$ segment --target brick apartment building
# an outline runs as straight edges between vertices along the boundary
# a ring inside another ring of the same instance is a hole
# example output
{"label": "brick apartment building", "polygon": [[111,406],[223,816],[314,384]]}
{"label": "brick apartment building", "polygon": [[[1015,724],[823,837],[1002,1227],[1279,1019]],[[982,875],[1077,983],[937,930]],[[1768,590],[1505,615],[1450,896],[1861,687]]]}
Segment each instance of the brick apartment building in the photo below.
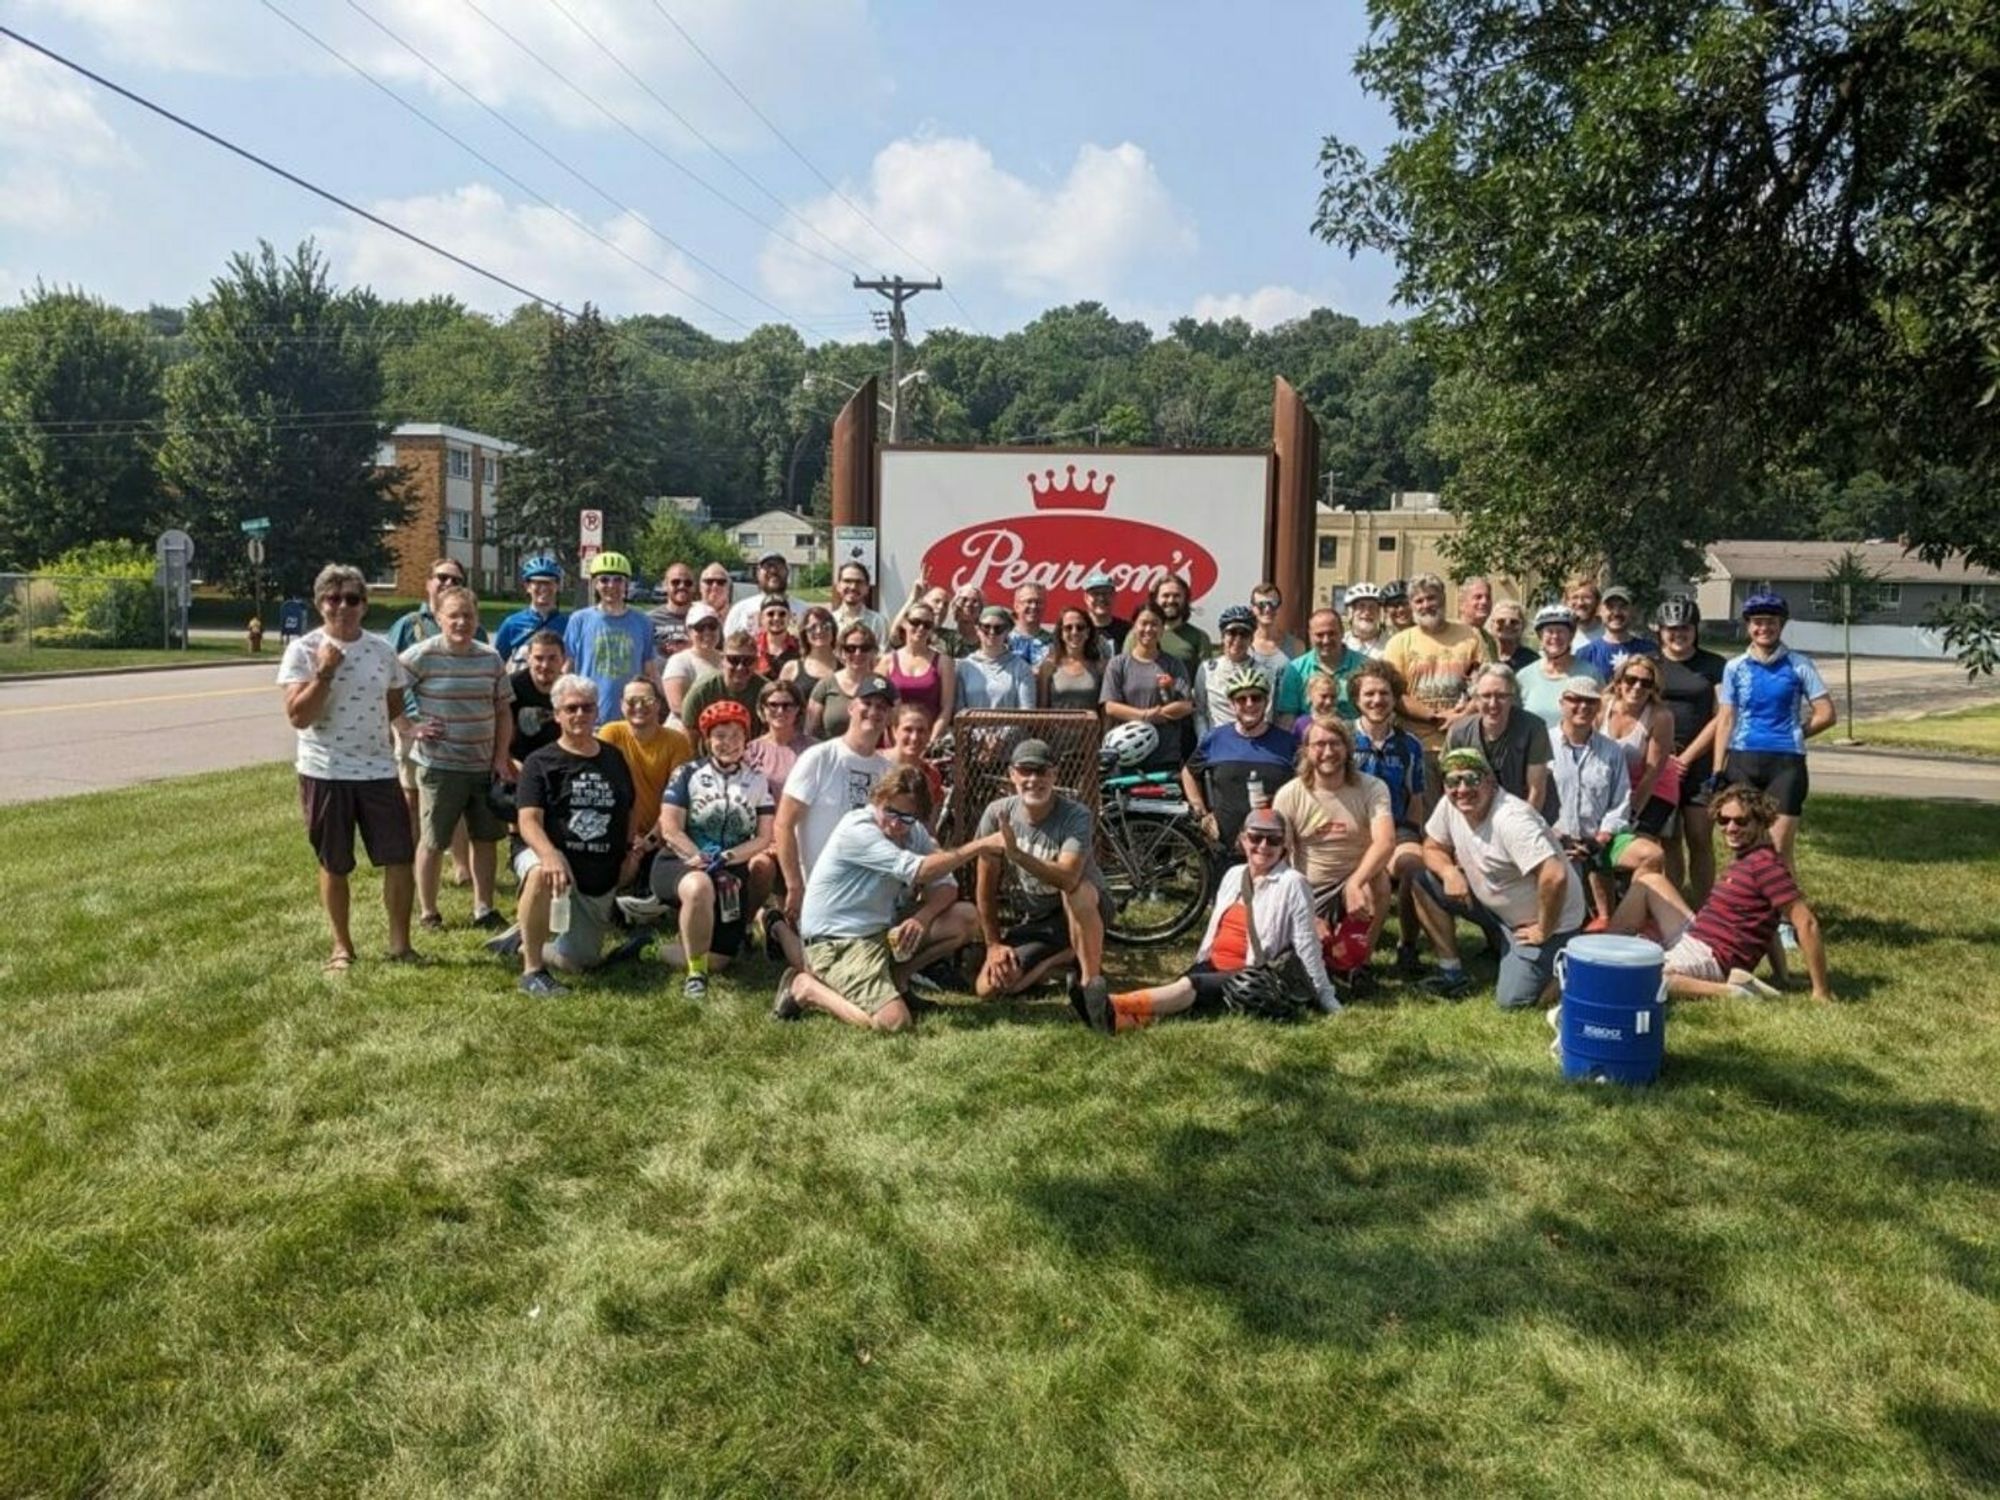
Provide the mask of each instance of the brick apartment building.
{"label": "brick apartment building", "polygon": [[409,516],[389,537],[390,561],[381,575],[370,580],[371,587],[400,596],[422,596],[429,567],[442,556],[462,563],[470,583],[482,596],[515,591],[513,551],[499,547],[495,533],[497,500],[508,460],[519,451],[519,444],[445,424],[410,423],[397,426],[377,451],[377,467],[402,470],[400,493],[409,505]]}

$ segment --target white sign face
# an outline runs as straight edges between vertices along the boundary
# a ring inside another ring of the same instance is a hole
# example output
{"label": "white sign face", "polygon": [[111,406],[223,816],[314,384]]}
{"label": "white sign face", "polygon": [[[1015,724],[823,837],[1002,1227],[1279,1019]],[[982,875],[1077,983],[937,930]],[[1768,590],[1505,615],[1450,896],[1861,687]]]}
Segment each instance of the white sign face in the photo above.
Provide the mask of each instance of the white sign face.
{"label": "white sign face", "polygon": [[840,567],[850,562],[856,562],[865,568],[871,581],[878,578],[878,532],[876,527],[852,526],[839,526],[833,530],[834,543],[831,564],[832,573],[837,576]]}
{"label": "white sign face", "polygon": [[603,512],[597,509],[585,509],[580,511],[579,538],[580,545],[595,550],[601,549],[603,540]]}
{"label": "white sign face", "polygon": [[1025,448],[971,452],[884,450],[880,455],[881,599],[901,601],[919,577],[949,589],[976,586],[989,601],[1008,602],[1021,584],[1038,583],[1047,590],[1047,614],[1083,599],[1083,582],[1094,572],[1108,573],[1118,590],[1113,611],[1126,619],[1156,584],[1171,574],[1187,580],[1198,619],[1229,603],[1245,603],[1264,574],[1266,515],[1272,470],[1268,454],[1188,454]]}

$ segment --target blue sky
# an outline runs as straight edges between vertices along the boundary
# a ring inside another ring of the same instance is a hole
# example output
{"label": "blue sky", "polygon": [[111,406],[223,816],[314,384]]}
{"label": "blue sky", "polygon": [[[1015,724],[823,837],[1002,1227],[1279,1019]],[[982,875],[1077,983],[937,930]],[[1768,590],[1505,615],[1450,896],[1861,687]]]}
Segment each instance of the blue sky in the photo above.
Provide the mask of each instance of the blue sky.
{"label": "blue sky", "polygon": [[[954,296],[926,294],[911,304],[913,324],[1012,330],[1047,306],[1090,296],[1161,330],[1173,316],[1243,314],[1263,327],[1321,304],[1373,321],[1391,314],[1392,270],[1378,259],[1350,260],[1311,237],[1320,137],[1331,129],[1370,149],[1388,136],[1385,112],[1354,85],[1348,63],[1366,28],[1361,4],[966,4],[806,0],[10,0],[5,23],[148,97],[552,299],[626,312],[672,312],[724,337],[782,318],[814,340],[865,337],[873,299],[848,287],[850,273],[942,274]],[[260,236],[283,247],[318,236],[341,283],[366,282],[388,297],[447,292],[499,313],[520,299],[357,221],[0,38],[0,296],[10,301],[38,281],[79,286],[124,305],[184,302]],[[491,159],[488,166],[432,131],[283,20],[302,25]],[[831,192],[676,34],[676,21],[838,190]],[[370,22],[372,16],[548,151],[544,156]]]}

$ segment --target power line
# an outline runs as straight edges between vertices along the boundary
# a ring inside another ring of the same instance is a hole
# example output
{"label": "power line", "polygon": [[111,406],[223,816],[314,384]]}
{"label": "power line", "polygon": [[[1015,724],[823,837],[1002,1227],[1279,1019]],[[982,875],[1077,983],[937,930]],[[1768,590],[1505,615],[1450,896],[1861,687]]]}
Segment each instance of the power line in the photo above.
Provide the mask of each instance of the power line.
{"label": "power line", "polygon": [[562,208],[404,98],[269,0],[260,2],[277,17],[435,131],[445,137],[522,192],[563,217],[574,226],[643,272],[689,301],[746,330],[750,325],[726,312],[634,256],[578,216]]}

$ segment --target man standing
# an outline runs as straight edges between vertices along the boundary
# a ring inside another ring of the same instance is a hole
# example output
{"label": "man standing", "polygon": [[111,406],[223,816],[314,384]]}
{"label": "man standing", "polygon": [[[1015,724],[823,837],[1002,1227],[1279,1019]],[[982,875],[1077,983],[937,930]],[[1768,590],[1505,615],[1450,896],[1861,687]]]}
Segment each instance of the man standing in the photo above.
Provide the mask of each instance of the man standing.
{"label": "man standing", "polygon": [[1171,575],[1157,583],[1152,592],[1151,601],[1160,612],[1165,622],[1158,647],[1163,654],[1176,657],[1184,663],[1190,673],[1211,654],[1213,643],[1205,633],[1190,621],[1191,595],[1188,583],[1180,577]]}
{"label": "man standing", "polygon": [[739,631],[755,634],[760,628],[760,612],[764,601],[769,597],[786,598],[789,594],[789,562],[782,553],[768,549],[756,559],[755,573],[758,590],[731,605],[725,619],[725,635],[732,635]]}
{"label": "man standing", "polygon": [[421,925],[435,930],[445,925],[437,904],[441,860],[462,818],[470,836],[474,927],[493,929],[506,925],[494,907],[495,845],[507,830],[487,800],[494,778],[506,779],[510,771],[511,689],[503,662],[494,648],[473,639],[478,617],[476,598],[468,589],[450,589],[437,600],[437,611],[444,633],[418,642],[401,654],[420,721],[411,758],[416,762],[422,829],[416,871]]}
{"label": "man standing", "polygon": [[1553,984],[1556,956],[1584,923],[1585,907],[1581,885],[1545,821],[1524,801],[1500,789],[1482,754],[1474,748],[1455,748],[1443,753],[1444,796],[1427,823],[1419,885],[1422,918],[1439,955],[1439,970],[1424,987],[1447,998],[1463,995],[1470,986],[1460,961],[1453,918],[1463,916],[1480,927],[1491,947],[1501,955],[1495,1000],[1503,1009],[1535,1005]]}
{"label": "man standing", "polygon": [[307,832],[319,864],[319,895],[332,931],[332,951],[324,966],[328,972],[346,972],[356,957],[350,925],[350,877],[355,864],[354,839],[358,829],[372,864],[384,871],[383,891],[392,960],[414,961],[410,940],[413,843],[409,816],[398,787],[391,726],[408,731],[403,715],[407,673],[389,643],[360,629],[369,597],[364,576],[358,569],[329,563],[315,579],[314,596],[323,624],[287,645],[278,675],[287,720],[299,734],[295,763]]}
{"label": "man standing", "polygon": [[1450,725],[1474,712],[1466,701],[1471,679],[1489,657],[1487,644],[1476,629],[1444,619],[1445,584],[1436,574],[1420,574],[1408,583],[1413,625],[1391,639],[1382,657],[1402,675],[1406,687],[1400,708],[1434,764]]}
{"label": "man standing", "polygon": [[1224,683],[1233,718],[1207,731],[1181,773],[1182,786],[1195,816],[1224,849],[1234,850],[1245,819],[1253,807],[1269,807],[1271,797],[1293,776],[1298,747],[1296,736],[1268,721],[1270,694],[1266,675],[1256,666],[1246,666]]}
{"label": "man standing", "polygon": [[708,605],[715,613],[719,622],[725,620],[732,605],[733,582],[728,569],[720,562],[710,562],[703,567],[699,576],[700,603]]}
{"label": "man standing", "polygon": [[1564,602],[1571,613],[1581,642],[1595,639],[1601,632],[1602,626],[1598,616],[1602,594],[1597,577],[1593,574],[1581,573],[1572,576],[1565,584]]}
{"label": "man standing", "polygon": [[1033,710],[1036,705],[1036,682],[1033,670],[1008,644],[1015,620],[1003,605],[987,605],[980,611],[978,627],[979,643],[975,650],[957,661],[957,710]]}
{"label": "man standing", "polygon": [[1463,581],[1459,586],[1458,605],[1459,623],[1479,632],[1486,632],[1494,607],[1492,584],[1485,578],[1476,575]]}
{"label": "man standing", "polygon": [[[388,643],[399,655],[418,641],[439,635],[442,629],[436,611],[439,598],[448,589],[466,587],[467,575],[462,564],[451,558],[442,558],[433,563],[426,578],[425,601],[415,610],[406,613],[394,621],[388,634]],[[476,640],[486,642],[487,636],[482,625],[475,633]]]}
{"label": "man standing", "polygon": [[1348,691],[1348,680],[1368,658],[1345,644],[1342,617],[1330,606],[1315,610],[1308,620],[1311,648],[1291,662],[1279,685],[1276,706],[1277,721],[1287,726],[1307,709],[1306,685],[1312,676],[1322,674],[1330,677],[1338,684],[1337,713],[1350,723],[1358,716]]}
{"label": "man standing", "polygon": [[1273,675],[1274,686],[1293,655],[1304,643],[1280,630],[1279,619],[1283,604],[1282,590],[1276,582],[1264,581],[1254,587],[1251,596],[1251,608],[1255,624],[1251,649],[1253,657]]}
{"label": "man standing", "polygon": [[1537,661],[1540,655],[1534,648],[1523,644],[1526,622],[1524,607],[1516,600],[1504,599],[1495,604],[1488,621],[1488,631],[1493,641],[1495,658],[1518,674]]}
{"label": "man standing", "polygon": [[589,678],[598,684],[598,722],[610,723],[622,715],[622,689],[625,683],[642,676],[660,686],[660,663],[655,651],[651,621],[628,607],[627,598],[632,575],[631,563],[621,552],[603,551],[592,558],[587,569],[597,591],[598,605],[575,612],[566,626],[565,645],[571,672]]}
{"label": "man standing", "polygon": [[503,780],[517,782],[520,764],[535,750],[554,742],[559,735],[550,694],[566,663],[561,635],[545,630],[529,638],[525,644],[526,666],[510,675],[512,732],[509,738],[510,773]]}
{"label": "man standing", "polygon": [[[768,681],[756,672],[757,648],[754,636],[738,630],[725,640],[722,670],[700,676],[683,698],[680,714],[684,726],[696,726],[704,709],[726,699],[743,705],[751,721],[750,738],[763,732],[759,697]],[[697,733],[696,753],[708,753]]]}
{"label": "man standing", "polygon": [[[1093,854],[1093,820],[1087,807],[1055,791],[1050,747],[1040,739],[1018,742],[1010,756],[1010,778],[1016,791],[987,805],[976,830],[976,842],[1001,835],[1001,849],[979,859],[975,900],[986,953],[974,990],[980,997],[1019,994],[1074,963],[1079,973],[1069,992],[1072,1005],[1087,1023],[1094,1009],[1101,1021],[1109,1002],[1102,974],[1104,931],[1112,912],[1108,892]],[[1003,930],[1000,914],[1003,885],[1013,889],[1019,921]]]}
{"label": "man standing", "polygon": [[1478,747],[1492,768],[1501,788],[1539,809],[1544,808],[1550,773],[1551,745],[1547,727],[1536,717],[1518,710],[1518,687],[1512,670],[1496,662],[1482,668],[1471,686],[1475,715],[1457,720],[1446,733],[1447,748]]}
{"label": "man standing", "polygon": [[878,643],[888,643],[888,623],[881,613],[866,604],[870,583],[869,572],[861,563],[850,561],[841,565],[836,574],[834,587],[838,602],[832,611],[838,628],[843,631],[857,624],[865,625],[872,633]]}
{"label": "man standing", "polygon": [[1782,595],[1761,592],[1747,598],[1741,610],[1749,637],[1748,650],[1727,662],[1719,694],[1715,736],[1717,777],[1742,782],[1768,793],[1777,808],[1771,831],[1777,852],[1789,864],[1809,786],[1804,741],[1834,726],[1837,710],[1812,659],[1790,650],[1781,639],[1790,608]]}
{"label": "man standing", "polygon": [[1255,627],[1252,611],[1244,605],[1232,605],[1222,609],[1217,621],[1222,646],[1219,654],[1200,662],[1194,669],[1192,696],[1196,710],[1196,726],[1199,733],[1230,722],[1234,717],[1228,685],[1246,671],[1262,673],[1275,703],[1278,695],[1277,675],[1256,661],[1251,653]]}
{"label": "man standing", "polygon": [[1129,622],[1116,616],[1113,609],[1117,585],[1111,575],[1098,569],[1087,576],[1083,584],[1086,612],[1097,631],[1102,659],[1108,661],[1123,650],[1125,640],[1130,628]]}
{"label": "man standing", "polygon": [[662,578],[662,601],[647,613],[654,634],[655,654],[663,658],[682,648],[688,638],[688,612],[696,601],[696,581],[694,572],[688,563],[676,561],[667,565]]}
{"label": "man standing", "polygon": [[1650,921],[1666,949],[1665,975],[1669,994],[1680,997],[1734,996],[1773,999],[1779,990],[1755,978],[1755,966],[1767,953],[1781,920],[1791,923],[1807,965],[1814,1000],[1832,1000],[1824,946],[1815,916],[1768,834],[1777,814],[1770,797],[1754,788],[1737,785],[1716,794],[1712,807],[1732,856],[1732,864],[1698,910],[1692,912],[1663,874],[1648,872],[1637,876],[1612,921],[1612,931],[1637,934]]}
{"label": "man standing", "polygon": [[509,671],[517,671],[525,665],[527,642],[539,631],[552,631],[560,637],[567,623],[567,614],[559,608],[559,595],[564,576],[560,561],[550,553],[539,553],[522,562],[520,574],[529,602],[527,607],[506,617],[493,635],[493,647]]}
{"label": "man standing", "polygon": [[1347,586],[1343,594],[1343,602],[1346,608],[1345,635],[1351,648],[1372,659],[1380,659],[1390,639],[1390,633],[1384,629],[1381,588],[1373,582],[1361,581]]}
{"label": "man standing", "polygon": [[1605,682],[1612,681],[1620,658],[1631,655],[1657,656],[1659,648],[1655,641],[1631,630],[1632,600],[1630,590],[1621,584],[1614,583],[1604,587],[1599,607],[1602,628],[1597,636],[1576,649],[1576,658],[1593,668]]}
{"label": "man standing", "polygon": [[[951,850],[938,850],[923,823],[931,812],[929,788],[919,769],[902,765],[884,774],[871,789],[867,806],[843,814],[810,874],[800,920],[810,974],[789,966],[781,977],[772,1011],[773,1019],[797,1020],[808,1005],[851,1025],[879,1031],[899,1030],[912,1020],[905,991],[910,973],[954,953],[977,935],[978,918],[970,904],[959,901],[953,871],[983,854],[1002,852],[1002,834]],[[912,892],[921,893],[915,911],[898,921],[902,900]]]}
{"label": "man standing", "polygon": [[1014,596],[1015,625],[1008,639],[1008,647],[1033,669],[1039,666],[1054,644],[1053,636],[1042,624],[1046,592],[1041,585],[1029,583],[1018,587]]}

